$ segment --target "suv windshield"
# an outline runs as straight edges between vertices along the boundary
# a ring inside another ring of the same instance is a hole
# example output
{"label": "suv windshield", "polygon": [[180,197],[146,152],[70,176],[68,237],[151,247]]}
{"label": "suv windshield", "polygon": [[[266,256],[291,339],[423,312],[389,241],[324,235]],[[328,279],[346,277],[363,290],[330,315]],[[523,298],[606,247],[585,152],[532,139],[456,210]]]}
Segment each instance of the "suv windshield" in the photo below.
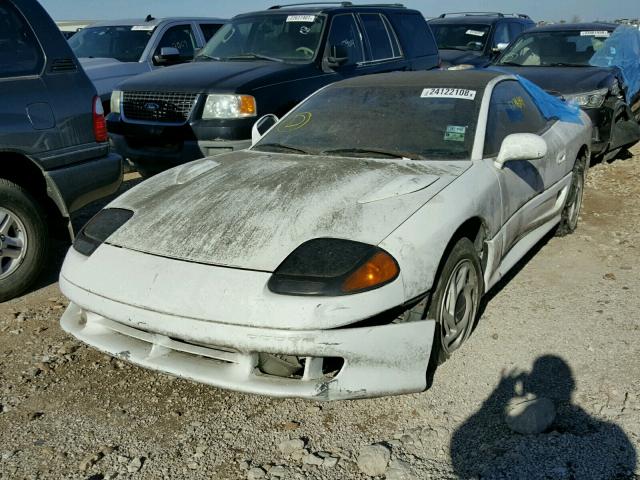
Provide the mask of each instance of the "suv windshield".
{"label": "suv windshield", "polygon": [[234,19],[219,30],[206,45],[198,56],[197,60],[213,59],[218,60],[253,60],[257,58],[266,60],[289,61],[300,61],[309,62],[314,58],[319,46],[325,18],[317,15],[271,14],[243,17]]}
{"label": "suv windshield", "polygon": [[478,91],[454,88],[427,88],[412,86],[368,86],[331,87],[320,92],[299,106],[265,135],[253,148],[259,151],[318,154],[355,157],[427,159],[469,159],[474,139],[479,106],[482,94]]}
{"label": "suv windshield", "polygon": [[511,46],[507,49],[497,62],[498,65],[536,66],[590,66],[590,61],[596,52],[601,49],[603,45],[610,35],[609,31],[604,30],[600,31],[559,31],[532,33],[524,34]]}
{"label": "suv windshield", "polygon": [[128,26],[109,26],[84,28],[69,39],[69,44],[78,58],[113,58],[123,62],[138,62],[153,32],[153,26]]}
{"label": "suv windshield", "polygon": [[443,24],[429,23],[434,34],[439,49],[451,49],[468,51],[481,51],[484,49],[490,26],[485,24]]}

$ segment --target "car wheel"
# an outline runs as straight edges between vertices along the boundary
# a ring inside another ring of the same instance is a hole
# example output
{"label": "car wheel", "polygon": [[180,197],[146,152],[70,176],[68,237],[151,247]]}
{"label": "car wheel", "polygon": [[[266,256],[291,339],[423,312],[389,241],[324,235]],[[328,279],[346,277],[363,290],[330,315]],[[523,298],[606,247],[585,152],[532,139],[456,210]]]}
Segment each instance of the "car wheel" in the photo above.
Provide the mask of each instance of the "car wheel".
{"label": "car wheel", "polygon": [[572,181],[566,203],[563,209],[560,223],[554,235],[561,237],[572,233],[576,230],[583,199],[586,173],[585,163],[584,159],[578,159],[575,163],[572,174]]}
{"label": "car wheel", "polygon": [[4,179],[0,179],[0,302],[13,298],[27,289],[36,279],[44,266],[49,247],[49,240],[47,224],[41,207],[30,194],[19,186]]}
{"label": "car wheel", "polygon": [[484,289],[484,285],[481,262],[473,242],[467,238],[460,238],[450,251],[438,279],[431,298],[427,318],[436,320],[436,329],[432,349],[432,353],[429,368],[433,369],[448,359],[469,337],[474,327]]}

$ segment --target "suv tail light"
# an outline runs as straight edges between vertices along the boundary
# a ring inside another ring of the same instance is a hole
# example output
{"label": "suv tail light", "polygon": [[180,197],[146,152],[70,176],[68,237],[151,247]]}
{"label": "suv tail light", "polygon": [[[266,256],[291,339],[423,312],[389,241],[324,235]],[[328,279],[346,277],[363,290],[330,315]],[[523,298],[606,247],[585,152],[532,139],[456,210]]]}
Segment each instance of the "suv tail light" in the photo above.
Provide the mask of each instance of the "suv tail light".
{"label": "suv tail light", "polygon": [[106,122],[104,115],[104,110],[100,98],[97,96],[95,96],[93,102],[93,129],[96,142],[104,142],[108,141],[108,136]]}

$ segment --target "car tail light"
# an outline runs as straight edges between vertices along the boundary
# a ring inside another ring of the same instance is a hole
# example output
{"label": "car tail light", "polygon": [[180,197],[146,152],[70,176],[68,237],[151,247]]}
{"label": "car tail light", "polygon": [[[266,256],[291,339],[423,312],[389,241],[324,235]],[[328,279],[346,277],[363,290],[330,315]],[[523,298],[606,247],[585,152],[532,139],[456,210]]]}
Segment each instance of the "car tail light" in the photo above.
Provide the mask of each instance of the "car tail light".
{"label": "car tail light", "polygon": [[106,122],[104,115],[104,110],[100,98],[97,96],[95,96],[93,102],[93,129],[96,142],[105,142],[108,140],[108,136]]}

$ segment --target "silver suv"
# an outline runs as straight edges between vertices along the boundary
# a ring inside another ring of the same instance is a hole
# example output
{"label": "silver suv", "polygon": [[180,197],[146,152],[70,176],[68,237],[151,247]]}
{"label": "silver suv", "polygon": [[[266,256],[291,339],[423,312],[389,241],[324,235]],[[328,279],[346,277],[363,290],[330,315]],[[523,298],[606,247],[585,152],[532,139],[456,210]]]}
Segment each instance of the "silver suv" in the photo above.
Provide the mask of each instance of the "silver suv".
{"label": "silver suv", "polygon": [[73,35],[68,42],[95,86],[108,114],[111,93],[124,79],[164,66],[187,62],[193,59],[194,55],[227,20],[216,18],[183,18],[179,17],[156,19],[149,15],[144,19],[113,20],[95,23]]}

